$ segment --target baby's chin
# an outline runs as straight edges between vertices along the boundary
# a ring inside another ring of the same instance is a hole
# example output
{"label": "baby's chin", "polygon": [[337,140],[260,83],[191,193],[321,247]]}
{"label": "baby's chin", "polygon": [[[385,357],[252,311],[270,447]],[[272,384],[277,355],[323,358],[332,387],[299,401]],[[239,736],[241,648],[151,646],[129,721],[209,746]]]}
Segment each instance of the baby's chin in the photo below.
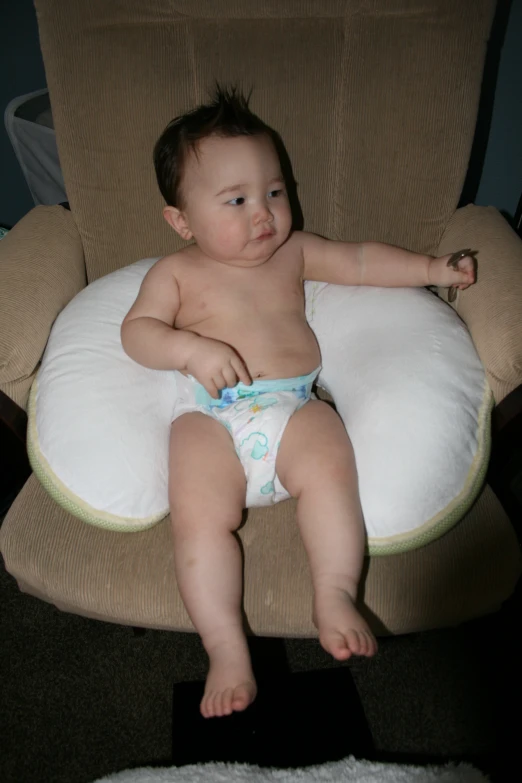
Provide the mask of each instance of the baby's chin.
{"label": "baby's chin", "polygon": [[274,252],[259,258],[226,258],[214,259],[217,261],[227,266],[242,268],[255,268],[260,266],[267,262],[272,256]]}
{"label": "baby's chin", "polygon": [[247,245],[242,251],[236,254],[217,254],[213,257],[218,261],[229,266],[233,266],[247,268],[252,268],[260,266],[268,261],[281,246],[281,242],[275,243],[267,241],[258,244],[250,242]]}

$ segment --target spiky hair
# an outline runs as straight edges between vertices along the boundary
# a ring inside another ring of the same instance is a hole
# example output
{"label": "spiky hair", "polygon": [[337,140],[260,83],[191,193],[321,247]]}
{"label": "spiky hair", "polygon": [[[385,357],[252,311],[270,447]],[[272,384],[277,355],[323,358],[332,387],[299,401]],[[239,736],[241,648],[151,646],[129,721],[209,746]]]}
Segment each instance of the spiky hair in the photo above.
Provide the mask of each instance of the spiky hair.
{"label": "spiky hair", "polygon": [[197,152],[197,147],[201,140],[212,136],[227,137],[271,135],[271,131],[261,119],[250,110],[249,103],[250,95],[246,98],[237,87],[223,87],[217,83],[210,102],[199,106],[173,119],[167,126],[156,143],[154,149],[154,163],[158,185],[163,197],[168,205],[181,208],[183,200],[181,190],[181,183],[187,158],[190,152]]}

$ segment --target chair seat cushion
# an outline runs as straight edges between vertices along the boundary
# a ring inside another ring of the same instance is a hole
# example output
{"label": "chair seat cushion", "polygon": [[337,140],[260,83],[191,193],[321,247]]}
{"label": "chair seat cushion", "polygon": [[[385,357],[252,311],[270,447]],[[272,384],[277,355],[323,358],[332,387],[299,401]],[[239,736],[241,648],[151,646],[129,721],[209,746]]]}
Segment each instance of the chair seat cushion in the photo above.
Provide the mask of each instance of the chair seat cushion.
{"label": "chair seat cushion", "polygon": [[[307,317],[321,348],[322,368],[317,383],[331,395],[352,439],[356,456],[362,502],[371,553],[388,554],[416,548],[442,535],[466,513],[483,484],[489,451],[489,422],[492,399],[483,368],[465,326],[450,308],[425,289],[350,288],[316,283],[305,283]],[[168,439],[176,393],[175,373],[150,370],[137,364],[124,353],[120,340],[120,325],[137,294],[142,279],[156,259],[144,259],[92,283],[72,300],[55,322],[30,399],[28,441],[30,459],[36,475],[58,503],[85,521],[111,530],[138,531],[154,525],[168,514]]]}
{"label": "chair seat cushion", "polygon": [[[126,625],[181,631],[195,631],[180,597],[174,569],[174,552],[170,516],[148,529],[126,535],[82,522],[57,505],[33,474],[17,497],[0,528],[0,547],[7,571],[15,577],[21,590],[58,607],[62,611]],[[401,634],[457,625],[498,609],[512,593],[521,573],[520,551],[515,531],[492,489],[486,484],[467,515],[445,535],[425,546],[400,554],[366,559],[364,587],[360,607],[375,634]],[[244,556],[244,610],[248,626],[254,634],[262,636],[317,637],[311,611],[313,594],[306,554],[295,520],[296,502],[292,499],[270,507],[251,508],[238,534]]]}

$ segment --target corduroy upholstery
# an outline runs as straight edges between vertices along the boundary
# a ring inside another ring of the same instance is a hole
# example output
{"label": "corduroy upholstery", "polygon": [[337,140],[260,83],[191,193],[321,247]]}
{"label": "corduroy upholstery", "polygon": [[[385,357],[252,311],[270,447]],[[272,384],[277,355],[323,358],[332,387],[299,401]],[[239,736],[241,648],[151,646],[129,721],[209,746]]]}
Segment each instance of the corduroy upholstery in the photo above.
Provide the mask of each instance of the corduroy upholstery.
{"label": "corduroy upholstery", "polygon": [[[455,247],[469,247],[480,248],[480,261],[478,283],[457,298],[453,306],[469,329],[481,359],[486,369],[490,386],[497,404],[522,382],[522,242],[495,208],[470,206],[456,211],[445,230],[437,251],[438,255],[448,254]],[[447,301],[447,290],[438,292]]]}
{"label": "corduroy upholstery", "polygon": [[[48,495],[32,475],[9,513],[9,527],[17,530],[4,537],[3,548],[11,571],[16,575],[22,589],[67,611],[130,625],[170,629],[192,629],[176,585],[169,519],[141,533],[118,534],[90,526],[67,514]],[[401,555],[371,558],[362,590],[368,619],[377,633],[401,633],[455,624],[497,608],[513,589],[519,566],[519,555],[510,524],[493,492],[487,486],[472,510],[450,533],[425,547]],[[263,635],[286,636],[315,636],[311,613],[312,592],[306,557],[294,519],[295,503],[292,499],[269,509],[252,509],[239,534],[245,556],[245,612],[251,631]]]}
{"label": "corduroy upholstery", "polygon": [[483,65],[493,5],[492,0],[433,0],[421,4],[416,0],[180,0],[125,0],[71,0],[65,14],[62,0],[36,0],[38,20],[60,156],[68,196],[84,248],[89,281],[139,258],[171,252],[177,241],[161,216],[162,204],[151,164],[151,148],[169,119],[206,98],[215,80],[240,82],[246,89],[253,87],[251,107],[282,135],[292,164],[306,229],[334,238],[384,241],[433,253],[459,201],[473,139]]}
{"label": "corduroy upholstery", "polygon": [[39,206],[28,213],[4,238],[0,247],[1,286],[0,329],[0,388],[23,408],[27,406],[29,391],[55,318],[63,308],[86,284],[86,272],[82,244],[71,214],[60,206]]}
{"label": "corduroy upholstery", "polygon": [[[277,0],[69,0],[65,13],[63,0],[35,0],[61,162],[72,213],[58,207],[34,209],[0,245],[0,387],[22,406],[55,316],[84,283],[142,257],[160,255],[178,247],[176,236],[164,223],[151,160],[153,143],[169,119],[205,98],[215,78],[254,88],[251,106],[282,135],[291,161],[305,228],[335,239],[386,241],[439,255],[468,245],[479,251],[480,265],[478,285],[459,295],[454,306],[469,326],[498,402],[522,381],[522,244],[496,210],[474,207],[457,210],[473,138],[485,54],[494,0]],[[31,476],[3,523],[0,544],[7,567],[23,589],[68,611],[132,625],[192,630],[175,585],[169,520],[143,533],[117,534],[90,527],[60,510]],[[412,553],[369,559],[360,593],[375,631],[400,633],[458,623],[496,609],[511,594],[521,569],[515,533],[494,493],[486,486],[469,514],[443,538]],[[269,508],[251,510],[240,535],[245,555],[245,611],[252,631],[263,635],[312,636],[310,578],[295,520],[294,500]]]}

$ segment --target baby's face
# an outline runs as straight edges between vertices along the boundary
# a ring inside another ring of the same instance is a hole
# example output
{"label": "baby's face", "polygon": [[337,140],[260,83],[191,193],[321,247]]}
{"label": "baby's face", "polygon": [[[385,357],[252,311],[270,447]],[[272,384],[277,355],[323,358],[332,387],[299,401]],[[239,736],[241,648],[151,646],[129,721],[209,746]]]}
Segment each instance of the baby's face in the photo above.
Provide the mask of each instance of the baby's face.
{"label": "baby's face", "polygon": [[272,142],[268,137],[241,137],[231,138],[211,137],[203,140],[198,147],[198,155],[191,154],[187,162],[181,186],[185,205],[182,211],[190,235],[185,238],[194,238],[198,246],[208,257],[228,265],[246,267],[257,266],[265,262],[288,238],[291,228],[291,212],[277,154]]}

